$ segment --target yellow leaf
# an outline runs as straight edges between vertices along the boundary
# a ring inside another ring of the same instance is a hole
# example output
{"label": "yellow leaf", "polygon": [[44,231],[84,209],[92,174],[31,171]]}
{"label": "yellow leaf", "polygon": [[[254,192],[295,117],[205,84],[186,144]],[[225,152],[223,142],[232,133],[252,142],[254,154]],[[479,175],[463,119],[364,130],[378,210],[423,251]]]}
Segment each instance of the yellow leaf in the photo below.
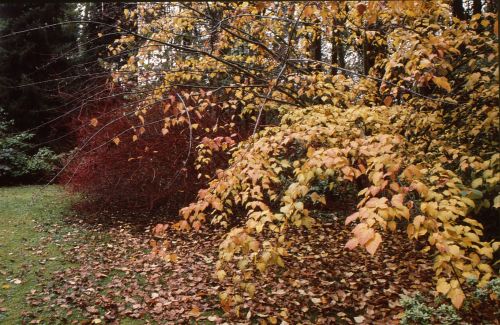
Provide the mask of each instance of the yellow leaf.
{"label": "yellow leaf", "polygon": [[259,222],[257,223],[255,228],[258,233],[262,232],[263,229],[265,224],[263,222]]}
{"label": "yellow leaf", "polygon": [[454,308],[460,309],[460,308],[462,305],[465,298],[465,296],[461,289],[460,288],[456,288],[452,290],[451,290],[449,294],[447,295],[451,298],[452,304],[456,307]]}
{"label": "yellow leaf", "polygon": [[285,266],[284,262],[280,256],[277,256],[276,259],[276,264],[281,267],[285,267]]}
{"label": "yellow leaf", "polygon": [[144,125],[145,121],[143,116],[141,115],[138,116],[138,117],[142,124]]}
{"label": "yellow leaf", "polygon": [[416,231],[417,230],[419,229],[421,224],[425,221],[425,217],[421,215],[419,215],[414,218],[413,223],[415,227]]}
{"label": "yellow leaf", "polygon": [[482,247],[478,252],[483,255],[491,259],[493,258],[493,249],[490,247]]}
{"label": "yellow leaf", "polygon": [[378,247],[382,241],[381,235],[379,233],[375,233],[375,235],[365,246],[367,251],[373,256],[375,253]]}
{"label": "yellow leaf", "polygon": [[396,230],[397,226],[396,222],[394,221],[389,221],[387,225],[389,229],[389,230],[394,231]]}
{"label": "yellow leaf", "polygon": [[404,195],[402,194],[396,194],[398,195],[394,195],[391,199],[391,204],[396,207],[399,207],[403,205],[404,199]]}
{"label": "yellow leaf", "polygon": [[433,76],[432,79],[435,84],[441,88],[445,89],[447,92],[451,92],[451,87],[448,81],[445,77],[439,77]]}
{"label": "yellow leaf", "polygon": [[460,248],[456,245],[450,245],[448,248],[448,249],[450,253],[451,254],[458,257],[460,256]]}
{"label": "yellow leaf", "polygon": [[246,292],[248,293],[250,297],[253,297],[255,293],[256,287],[255,289],[255,285],[251,284],[247,284],[246,288]]}
{"label": "yellow leaf", "polygon": [[497,195],[494,199],[494,208],[500,208],[500,195]]}
{"label": "yellow leaf", "polygon": [[217,278],[220,280],[218,281],[223,281],[226,275],[226,272],[224,270],[220,270],[216,272]]}
{"label": "yellow leaf", "polygon": [[481,178],[477,178],[473,180],[471,184],[472,188],[477,188],[483,184],[483,179]]}
{"label": "yellow leaf", "polygon": [[477,264],[477,268],[481,271],[485,273],[493,273],[493,269],[487,264],[482,263],[478,265]]}
{"label": "yellow leaf", "polygon": [[138,136],[137,135],[133,135],[132,139],[134,143],[136,140],[137,142]]}
{"label": "yellow leaf", "polygon": [[474,208],[475,206],[475,205],[474,201],[466,197],[462,197],[461,200],[471,207]]}
{"label": "yellow leaf", "polygon": [[119,137],[115,137],[113,140],[113,142],[117,145],[119,145],[120,141]]}
{"label": "yellow leaf", "polygon": [[163,135],[165,135],[169,132],[168,129],[164,128],[163,127],[161,131]]}
{"label": "yellow leaf", "polygon": [[260,262],[256,263],[256,265],[257,269],[261,272],[264,272],[266,268],[266,263]]}
{"label": "yellow leaf", "polygon": [[309,147],[307,151],[306,157],[307,156],[309,158],[311,158],[313,155],[315,151],[316,150],[312,147]]}
{"label": "yellow leaf", "polygon": [[475,84],[480,80],[481,76],[482,75],[478,72],[470,74],[467,78],[467,82],[465,86],[465,89],[468,90],[472,89]]}
{"label": "yellow leaf", "polygon": [[249,243],[249,249],[255,252],[257,252],[259,248],[259,246],[260,246],[258,241],[256,240],[254,240]]}
{"label": "yellow leaf", "polygon": [[90,121],[90,125],[93,125],[91,126],[96,127],[98,124],[98,120],[96,118],[92,118]]}
{"label": "yellow leaf", "polygon": [[500,246],[500,242],[495,242],[493,243],[492,244],[492,249],[495,251],[497,251]]}
{"label": "yellow leaf", "polygon": [[297,210],[299,210],[299,211],[304,209],[304,205],[303,202],[296,202],[294,205]]}

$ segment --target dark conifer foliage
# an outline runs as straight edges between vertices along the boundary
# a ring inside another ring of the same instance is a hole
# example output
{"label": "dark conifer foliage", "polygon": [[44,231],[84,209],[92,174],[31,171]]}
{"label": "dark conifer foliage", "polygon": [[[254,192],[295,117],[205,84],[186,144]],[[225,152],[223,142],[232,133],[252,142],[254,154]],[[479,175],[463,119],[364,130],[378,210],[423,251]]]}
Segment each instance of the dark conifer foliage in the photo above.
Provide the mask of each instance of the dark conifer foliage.
{"label": "dark conifer foliage", "polygon": [[[76,47],[76,25],[58,25],[53,27],[40,29],[39,26],[45,26],[71,20],[76,18],[75,5],[59,3],[7,3],[0,5],[0,17],[1,21],[0,34],[5,35],[24,30],[33,29],[32,31],[0,39],[0,102],[10,118],[15,120],[15,129],[19,131],[35,127],[55,117],[61,113],[57,108],[63,104],[61,97],[64,93],[69,69],[72,64],[71,48]],[[43,141],[55,136],[55,127],[44,127],[39,130],[36,139]]]}

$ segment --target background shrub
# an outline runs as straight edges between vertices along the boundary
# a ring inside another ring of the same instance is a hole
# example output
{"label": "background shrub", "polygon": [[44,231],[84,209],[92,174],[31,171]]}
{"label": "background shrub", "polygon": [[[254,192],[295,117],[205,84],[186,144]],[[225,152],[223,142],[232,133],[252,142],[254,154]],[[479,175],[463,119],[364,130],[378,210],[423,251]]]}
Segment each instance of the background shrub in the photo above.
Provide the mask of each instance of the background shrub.
{"label": "background shrub", "polygon": [[49,148],[43,147],[36,150],[30,142],[35,136],[33,133],[23,132],[12,134],[10,133],[13,121],[7,119],[3,110],[0,110],[0,184],[11,184],[27,182],[29,180],[30,183],[36,182],[36,183],[44,181],[53,173],[59,157]]}

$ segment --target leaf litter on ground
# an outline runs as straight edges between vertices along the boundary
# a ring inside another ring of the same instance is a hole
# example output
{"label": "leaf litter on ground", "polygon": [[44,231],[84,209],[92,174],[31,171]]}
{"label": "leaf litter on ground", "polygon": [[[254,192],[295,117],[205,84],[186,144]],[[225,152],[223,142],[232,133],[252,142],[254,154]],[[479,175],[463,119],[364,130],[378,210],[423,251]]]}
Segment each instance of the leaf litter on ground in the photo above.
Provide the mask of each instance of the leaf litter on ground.
{"label": "leaf litter on ground", "polygon": [[[198,323],[323,324],[397,323],[402,311],[399,301],[402,294],[411,294],[417,291],[426,293],[432,290],[432,262],[429,257],[418,252],[412,243],[406,240],[402,231],[387,237],[374,257],[361,250],[350,251],[343,248],[351,233],[341,222],[329,220],[310,230],[296,228],[289,256],[285,258],[286,268],[278,268],[254,279],[255,287],[254,300],[246,296],[239,319],[222,311],[219,296],[227,283],[220,283],[214,273],[219,246],[225,231],[211,228],[202,232],[183,232],[167,229],[165,242],[168,242],[168,256],[161,259],[152,255],[152,232],[138,231],[125,222],[107,228],[101,225],[87,226],[83,236],[77,230],[83,226],[83,222],[76,222],[74,231],[67,234],[64,240],[75,244],[64,252],[72,266],[54,273],[52,281],[39,290],[30,292],[27,299],[32,306],[52,311],[54,320],[78,323],[82,318],[94,323],[120,324],[123,319],[136,319],[143,323]],[[28,313],[26,318],[36,320],[38,315]]]}

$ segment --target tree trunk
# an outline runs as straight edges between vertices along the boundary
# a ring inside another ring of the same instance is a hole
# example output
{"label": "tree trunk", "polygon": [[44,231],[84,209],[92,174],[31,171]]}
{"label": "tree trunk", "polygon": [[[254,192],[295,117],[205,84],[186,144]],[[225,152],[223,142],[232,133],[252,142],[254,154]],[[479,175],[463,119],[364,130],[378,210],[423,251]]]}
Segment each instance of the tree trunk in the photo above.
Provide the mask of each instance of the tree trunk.
{"label": "tree trunk", "polygon": [[373,64],[373,59],[371,58],[372,54],[371,47],[367,39],[366,35],[365,33],[364,39],[362,51],[363,51],[363,71],[364,75],[368,75],[370,69]]}
{"label": "tree trunk", "polygon": [[453,0],[452,5],[452,11],[453,15],[461,20],[465,20],[466,19],[465,12],[463,6],[462,0]]}
{"label": "tree trunk", "polygon": [[473,14],[480,14],[482,11],[482,4],[481,0],[473,0]]}
{"label": "tree trunk", "polygon": [[337,69],[335,68],[338,64],[338,43],[336,39],[336,37],[333,31],[332,32],[332,37],[331,41],[332,45],[331,56],[331,74],[334,75],[337,73]]}
{"label": "tree trunk", "polygon": [[314,60],[320,61],[322,57],[322,53],[321,48],[322,44],[321,31],[317,29],[315,37],[311,44],[311,48],[310,53],[311,51],[311,58]]}
{"label": "tree trunk", "polygon": [[[332,28],[332,44],[331,63],[332,65],[331,74],[336,74],[340,73],[336,67],[345,68],[344,48],[341,40],[346,38],[344,37],[337,27],[345,25],[345,19],[341,20],[337,18],[334,18]],[[347,6],[344,2],[344,6],[343,10],[347,11]],[[339,12],[341,7],[339,5]]]}

